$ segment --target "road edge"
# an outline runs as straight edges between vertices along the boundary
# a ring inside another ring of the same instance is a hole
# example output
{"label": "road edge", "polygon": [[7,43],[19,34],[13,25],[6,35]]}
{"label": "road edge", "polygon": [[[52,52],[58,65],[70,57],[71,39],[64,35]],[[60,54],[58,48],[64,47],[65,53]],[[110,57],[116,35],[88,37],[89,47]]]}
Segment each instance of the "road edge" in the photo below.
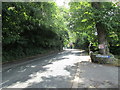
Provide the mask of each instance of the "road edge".
{"label": "road edge", "polygon": [[7,63],[3,64],[2,65],[2,71],[9,69],[13,67],[19,66],[33,61],[40,59],[46,58],[53,55],[60,53],[60,52],[64,52],[64,50],[58,51],[59,50],[55,51],[51,51],[47,53],[35,55],[35,56],[28,57],[21,59],[20,59],[17,61]]}

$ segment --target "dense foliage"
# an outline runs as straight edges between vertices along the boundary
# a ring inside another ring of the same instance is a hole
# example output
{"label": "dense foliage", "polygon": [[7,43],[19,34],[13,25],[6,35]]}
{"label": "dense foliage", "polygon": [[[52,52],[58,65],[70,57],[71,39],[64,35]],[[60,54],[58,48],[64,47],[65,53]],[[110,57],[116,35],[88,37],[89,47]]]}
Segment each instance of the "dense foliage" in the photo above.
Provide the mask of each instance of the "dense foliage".
{"label": "dense foliage", "polygon": [[50,50],[62,49],[64,42],[67,39],[68,35],[67,30],[67,26],[63,17],[64,13],[61,13],[61,10],[57,7],[55,3],[43,2],[22,2],[24,3],[18,2],[3,2],[2,5],[2,11],[3,17],[2,15],[3,29],[2,33],[3,55],[3,61],[6,60],[11,60],[23,57],[28,56],[34,55],[42,53],[46,50]]}
{"label": "dense foliage", "polygon": [[[105,29],[106,39],[107,40],[110,51],[111,52],[115,54],[120,54],[120,48],[119,50],[120,44],[120,35],[119,31],[120,23],[120,7],[115,4],[116,3],[106,2],[100,3],[99,9],[94,9],[92,3],[88,2],[69,2],[70,8],[69,10],[62,7],[57,7],[57,5],[53,2],[3,2],[2,5],[2,37],[3,61],[9,61],[20,58],[33,55],[40,54],[46,52],[50,50],[61,50],[63,46],[68,46],[69,42],[73,42],[75,48],[88,49],[88,48],[91,43],[94,47],[93,48],[94,51],[98,50],[98,35],[96,25],[96,23],[101,23],[103,28]],[[95,8],[95,3],[94,6]]]}
{"label": "dense foliage", "polygon": [[[120,16],[120,10],[119,6],[118,6],[114,3],[109,2],[105,2],[101,3],[100,9],[96,9],[92,7],[92,3],[88,2],[70,2],[70,17],[71,15],[70,22],[70,27],[73,32],[77,32],[76,33],[78,37],[76,40],[76,44],[78,48],[82,47],[84,45],[88,46],[90,42],[92,44],[93,44],[95,50],[99,49],[98,48],[98,43],[97,31],[95,25],[97,23],[102,23],[103,26],[106,31],[106,33],[109,49],[110,47],[110,52],[117,53],[115,54],[120,54],[118,48],[119,46],[120,48],[120,35],[119,31],[120,21],[119,22]],[[79,43],[79,47],[78,45]],[[102,33],[102,30],[101,31]]]}

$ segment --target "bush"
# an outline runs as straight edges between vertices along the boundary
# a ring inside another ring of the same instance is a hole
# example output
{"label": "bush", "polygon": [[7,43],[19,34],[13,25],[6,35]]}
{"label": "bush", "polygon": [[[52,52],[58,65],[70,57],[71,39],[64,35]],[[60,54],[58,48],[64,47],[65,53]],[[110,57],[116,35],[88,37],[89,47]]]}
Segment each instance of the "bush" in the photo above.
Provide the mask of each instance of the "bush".
{"label": "bush", "polygon": [[109,47],[111,53],[115,55],[120,55],[120,46],[113,46]]}

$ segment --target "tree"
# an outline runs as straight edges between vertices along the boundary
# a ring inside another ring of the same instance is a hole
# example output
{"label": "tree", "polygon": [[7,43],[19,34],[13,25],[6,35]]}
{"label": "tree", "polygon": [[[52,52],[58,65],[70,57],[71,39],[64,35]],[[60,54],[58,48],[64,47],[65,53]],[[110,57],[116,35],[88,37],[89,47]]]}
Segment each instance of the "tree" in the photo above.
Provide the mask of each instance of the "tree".
{"label": "tree", "polygon": [[[79,38],[78,38],[80,43],[84,42],[85,41],[91,43],[98,48],[99,44],[101,47],[101,45],[105,47],[106,48],[100,49],[99,48],[99,53],[104,54],[108,54],[109,52],[108,46],[110,48],[111,44],[113,46],[119,46],[119,30],[118,28],[120,24],[119,18],[120,18],[119,12],[120,8],[113,3],[111,2],[90,2],[92,3],[86,2],[71,2],[70,5],[70,27],[72,31],[76,32]],[[81,39],[83,38],[84,34],[85,32],[87,37],[86,39],[82,41]],[[97,34],[94,33],[98,32],[97,33]]]}
{"label": "tree", "polygon": [[[98,36],[98,41],[99,45],[104,46],[101,48],[100,46],[99,50],[99,53],[102,54],[108,54],[109,53],[107,40],[106,37],[106,29],[103,23],[102,22],[98,22],[100,19],[100,17],[96,18],[95,17],[95,22],[96,26],[95,24],[97,30]],[[101,8],[101,3],[99,2],[92,2],[92,7],[95,9],[100,10]],[[99,16],[99,13],[95,12],[97,13],[94,13],[95,16]]]}
{"label": "tree", "polygon": [[90,4],[91,3],[85,2],[73,2],[69,3],[70,5],[70,18],[69,20],[70,24],[69,22],[70,28],[70,30],[76,33],[77,37],[76,40],[75,44],[76,43],[77,48],[83,48],[84,45],[87,49],[88,48],[88,44],[91,43],[95,44],[94,45],[98,44],[94,41],[96,41],[96,36],[95,34],[96,30],[94,26],[95,26],[95,23],[93,17],[93,13],[92,8]]}
{"label": "tree", "polygon": [[3,60],[12,60],[23,57],[28,56],[44,53],[46,51],[51,49],[54,50],[62,49],[62,47],[67,38],[66,38],[68,35],[67,30],[66,19],[64,19],[62,12],[56,5],[54,2],[4,2],[2,5],[2,17],[3,21],[2,30],[3,52]]}

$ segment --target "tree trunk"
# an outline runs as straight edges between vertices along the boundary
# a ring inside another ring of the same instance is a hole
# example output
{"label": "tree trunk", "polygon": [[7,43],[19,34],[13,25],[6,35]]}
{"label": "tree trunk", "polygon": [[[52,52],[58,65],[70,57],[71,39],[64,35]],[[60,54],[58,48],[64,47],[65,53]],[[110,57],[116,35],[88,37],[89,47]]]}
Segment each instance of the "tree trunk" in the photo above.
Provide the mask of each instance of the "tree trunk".
{"label": "tree trunk", "polygon": [[98,36],[98,44],[103,46],[103,48],[100,48],[100,45],[99,48],[99,53],[105,55],[109,53],[109,51],[106,37],[106,31],[103,24],[99,23],[96,23],[96,25]]}
{"label": "tree trunk", "polygon": [[[95,19],[96,23],[96,27],[98,35],[98,39],[99,49],[99,53],[105,55],[109,53],[109,51],[106,37],[106,31],[104,26],[105,25],[100,22],[96,22],[101,18],[97,18]],[[92,7],[98,10],[101,8],[101,3],[99,2],[92,2],[91,5],[92,3]],[[98,13],[93,14],[97,16],[98,16]]]}

